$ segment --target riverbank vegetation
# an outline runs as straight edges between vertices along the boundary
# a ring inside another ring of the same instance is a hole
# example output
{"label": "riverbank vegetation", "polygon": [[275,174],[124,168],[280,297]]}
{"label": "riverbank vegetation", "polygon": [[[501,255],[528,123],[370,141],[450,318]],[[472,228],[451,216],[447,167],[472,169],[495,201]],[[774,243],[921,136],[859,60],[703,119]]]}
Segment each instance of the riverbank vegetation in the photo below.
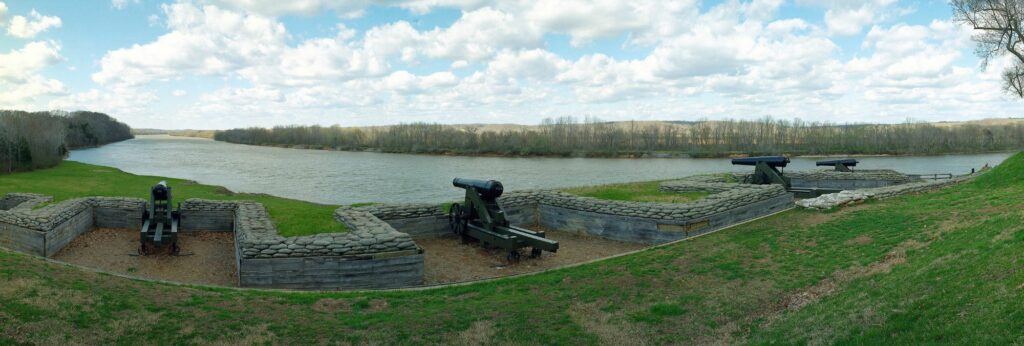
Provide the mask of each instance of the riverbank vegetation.
{"label": "riverbank vegetation", "polygon": [[579,196],[609,200],[643,202],[678,203],[686,203],[706,197],[709,193],[701,192],[689,192],[685,193],[673,192],[663,192],[659,190],[661,181],[615,184],[569,188],[561,190],[567,193]]}
{"label": "riverbank vegetation", "polygon": [[71,149],[96,146],[133,138],[129,127],[102,113],[80,111],[68,113],[64,112],[32,112],[0,110],[0,174],[50,167],[59,164]]}
{"label": "riverbank vegetation", "polygon": [[682,122],[624,122],[610,123],[588,118],[582,121],[569,117],[546,121],[538,126],[509,126],[505,128],[485,130],[470,125],[412,124],[363,128],[352,127],[290,126],[238,129],[215,132],[214,139],[231,143],[339,150],[369,150],[399,153],[453,154],[462,155],[636,157],[667,156],[722,157],[734,155],[786,154],[793,155],[909,155],[988,152],[1017,150],[1024,147],[1024,122],[945,124],[918,123],[890,124],[841,124],[774,119],[769,117],[754,121],[739,120]]}
{"label": "riverbank vegetation", "polygon": [[792,344],[1010,344],[1024,339],[1024,300],[1019,298],[1024,287],[1024,191],[1024,156],[1018,154],[974,181],[924,194],[903,196],[824,213],[797,209],[668,246],[570,268],[473,284],[416,291],[350,292],[277,292],[174,285],[116,278],[0,249],[0,343],[257,343],[430,344],[441,343],[556,344],[777,343]]}
{"label": "riverbank vegetation", "polygon": [[189,198],[199,198],[217,200],[250,200],[263,203],[282,236],[294,236],[347,231],[345,225],[333,219],[333,213],[337,206],[324,205],[261,194],[234,193],[222,187],[199,184],[188,180],[130,174],[110,167],[92,165],[71,161],[64,161],[56,167],[0,176],[0,195],[13,192],[27,192],[54,196],[54,202],[80,197],[93,196],[135,197],[148,200],[150,188],[161,180],[165,180],[173,189],[177,203]]}

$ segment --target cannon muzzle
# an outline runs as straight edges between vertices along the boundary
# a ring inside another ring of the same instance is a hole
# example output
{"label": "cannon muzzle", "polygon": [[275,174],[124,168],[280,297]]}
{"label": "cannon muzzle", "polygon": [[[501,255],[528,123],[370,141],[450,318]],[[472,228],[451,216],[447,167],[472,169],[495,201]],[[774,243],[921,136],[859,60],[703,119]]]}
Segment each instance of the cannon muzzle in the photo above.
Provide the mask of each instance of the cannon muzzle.
{"label": "cannon muzzle", "polygon": [[499,181],[493,180],[465,179],[467,178],[455,178],[453,181],[453,186],[465,189],[473,189],[483,197],[488,198],[496,198],[501,196],[503,192],[503,186]]}
{"label": "cannon muzzle", "polygon": [[168,199],[169,188],[166,181],[160,181],[157,185],[153,186],[151,190],[152,197],[156,200],[164,200]]}

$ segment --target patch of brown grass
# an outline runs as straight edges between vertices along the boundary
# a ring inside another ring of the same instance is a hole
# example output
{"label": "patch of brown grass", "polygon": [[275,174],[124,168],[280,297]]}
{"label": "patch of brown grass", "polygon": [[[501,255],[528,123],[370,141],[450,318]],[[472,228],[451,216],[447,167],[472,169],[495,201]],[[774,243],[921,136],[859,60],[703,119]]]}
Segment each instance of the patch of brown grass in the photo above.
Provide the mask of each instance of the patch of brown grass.
{"label": "patch of brown grass", "polygon": [[453,343],[457,345],[478,345],[493,344],[494,335],[496,334],[496,329],[493,321],[487,320],[477,320],[470,325],[467,329],[458,334]]}
{"label": "patch of brown grass", "polygon": [[609,345],[646,345],[650,343],[648,338],[639,326],[625,321],[613,321],[615,315],[601,310],[599,303],[574,303],[569,306],[568,312],[572,320],[588,332],[598,337],[602,344]]}
{"label": "patch of brown grass", "polygon": [[317,312],[333,314],[339,312],[351,312],[351,304],[347,300],[339,299],[328,298],[318,299],[312,306],[312,309]]}
{"label": "patch of brown grass", "polygon": [[870,237],[862,234],[852,239],[848,240],[843,244],[847,245],[863,245],[870,244],[874,240]]}

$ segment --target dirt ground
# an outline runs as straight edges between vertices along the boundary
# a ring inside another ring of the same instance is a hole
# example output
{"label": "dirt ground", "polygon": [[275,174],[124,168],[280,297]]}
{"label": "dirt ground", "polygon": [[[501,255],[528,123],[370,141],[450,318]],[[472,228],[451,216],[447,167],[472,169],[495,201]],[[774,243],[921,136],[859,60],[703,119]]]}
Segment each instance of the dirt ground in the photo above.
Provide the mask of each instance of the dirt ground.
{"label": "dirt ground", "polygon": [[[78,237],[54,256],[56,260],[98,269],[140,277],[181,282],[231,286],[237,286],[233,234],[229,232],[193,232],[180,234],[181,256],[170,256],[167,251],[147,256],[137,256],[138,238],[137,231],[122,229],[94,229]],[[559,241],[560,247],[557,253],[544,252],[540,258],[528,258],[529,248],[522,249],[523,258],[517,263],[509,264],[506,260],[506,252],[499,249],[484,250],[477,243],[463,244],[454,236],[414,239],[425,251],[425,285],[460,282],[534,272],[641,249],[644,245],[609,240],[597,237],[572,233],[547,230],[547,237]]]}
{"label": "dirt ground", "polygon": [[416,243],[424,249],[425,257],[425,284],[429,285],[467,281],[533,272],[591,260],[636,250],[643,249],[645,245],[614,241],[592,236],[548,230],[544,230],[549,238],[559,241],[559,249],[557,253],[544,252],[540,258],[528,258],[529,248],[521,249],[523,256],[519,262],[511,265],[506,261],[506,252],[499,249],[484,250],[476,243],[462,244],[460,239],[454,236],[415,239]]}
{"label": "dirt ground", "polygon": [[237,286],[233,232],[192,232],[179,234],[179,244],[182,248],[180,256],[172,256],[165,250],[160,253],[147,256],[136,256],[139,243],[137,231],[124,229],[94,229],[78,237],[56,254],[53,258],[60,261],[139,277],[184,282],[228,286]]}

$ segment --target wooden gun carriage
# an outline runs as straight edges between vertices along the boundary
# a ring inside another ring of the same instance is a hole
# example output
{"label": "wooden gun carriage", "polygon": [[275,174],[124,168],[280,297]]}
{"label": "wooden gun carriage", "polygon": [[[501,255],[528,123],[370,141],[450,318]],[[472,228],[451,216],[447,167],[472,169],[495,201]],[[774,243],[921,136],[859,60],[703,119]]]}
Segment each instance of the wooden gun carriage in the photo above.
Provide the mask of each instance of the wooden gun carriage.
{"label": "wooden gun carriage", "polygon": [[503,187],[500,182],[493,180],[483,180],[456,178],[452,181],[454,186],[465,189],[465,199],[463,204],[454,203],[449,210],[449,221],[452,231],[461,237],[465,244],[474,239],[480,242],[485,248],[493,246],[508,251],[507,259],[511,262],[520,260],[519,248],[531,247],[531,257],[539,257],[543,251],[556,252],[559,247],[558,242],[546,238],[544,232],[534,231],[510,225],[503,210],[496,200],[503,194]]}
{"label": "wooden gun carriage", "polygon": [[180,211],[172,209],[173,199],[171,189],[164,180],[151,188],[151,194],[147,210],[143,211],[142,219],[143,223],[140,234],[140,243],[138,251],[140,255],[147,255],[157,248],[169,246],[172,254],[176,255],[180,253],[180,248],[178,244],[178,227],[180,219]]}

